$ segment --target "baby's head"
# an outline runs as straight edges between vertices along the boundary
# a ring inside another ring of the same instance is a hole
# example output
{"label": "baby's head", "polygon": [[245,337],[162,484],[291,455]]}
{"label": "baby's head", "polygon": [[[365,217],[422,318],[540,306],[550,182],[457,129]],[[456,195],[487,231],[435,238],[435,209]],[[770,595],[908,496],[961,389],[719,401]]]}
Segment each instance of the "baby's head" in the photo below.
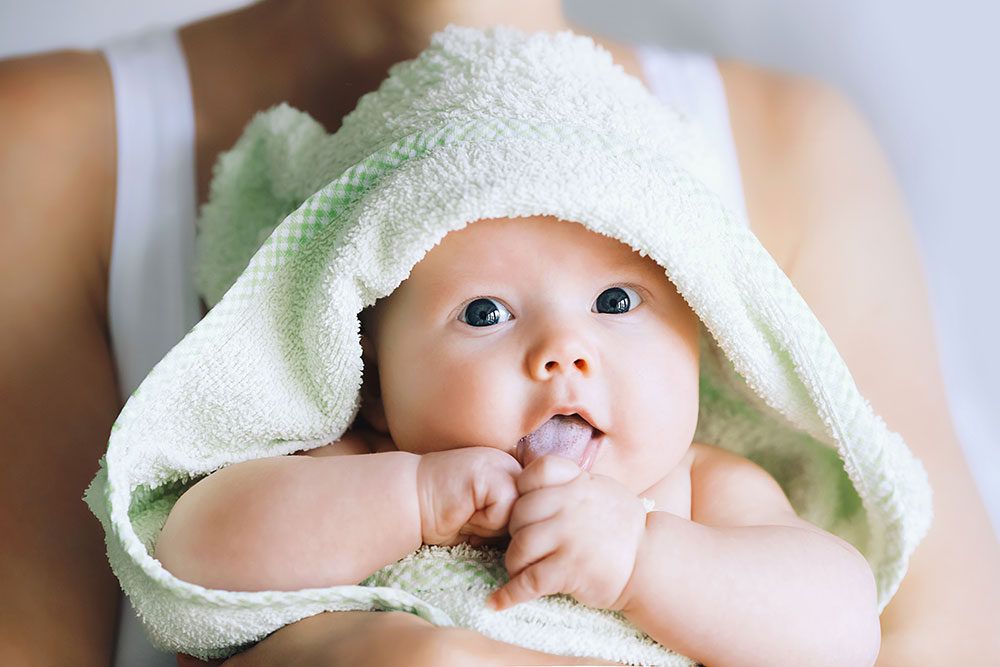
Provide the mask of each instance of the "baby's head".
{"label": "baby's head", "polygon": [[691,443],[698,415],[698,321],[658,264],[616,240],[574,223],[547,217],[481,220],[449,234],[414,267],[408,279],[364,316],[366,388],[362,411],[369,423],[388,431],[399,450],[421,453],[467,446],[492,446],[510,453],[526,463],[538,455],[553,453],[573,458],[594,472],[609,475],[641,493],[677,463]]}

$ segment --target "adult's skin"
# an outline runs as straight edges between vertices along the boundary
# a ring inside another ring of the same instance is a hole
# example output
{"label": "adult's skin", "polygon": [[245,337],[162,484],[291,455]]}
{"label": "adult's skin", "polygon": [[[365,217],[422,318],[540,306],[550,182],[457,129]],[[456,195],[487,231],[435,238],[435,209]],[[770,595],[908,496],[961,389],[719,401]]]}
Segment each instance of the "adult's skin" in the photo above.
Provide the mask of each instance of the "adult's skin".
{"label": "adult's skin", "polygon": [[[101,530],[79,498],[95,470],[120,404],[108,338],[107,293],[117,169],[113,89],[103,56],[92,52],[63,52],[0,62],[0,334],[0,430],[5,464],[0,467],[0,578],[6,583],[0,607],[0,664],[107,665],[114,639],[118,587],[107,566]],[[722,70],[752,228],[824,324],[875,409],[926,464],[935,493],[935,521],[896,597],[882,615],[883,641],[878,665],[973,664],[1000,651],[994,620],[1000,617],[1000,549],[963,458],[946,406],[923,271],[901,196],[875,139],[858,113],[838,92],[821,83],[723,60]],[[528,30],[569,28],[557,0],[384,0],[362,3],[272,0],[182,29],[181,38],[191,72],[197,129],[196,158],[199,199],[204,200],[216,154],[232,145],[253,113],[283,100],[308,111],[333,131],[362,94],[377,87],[391,63],[417,55],[431,33],[450,22],[479,26],[503,22]],[[496,643],[471,632],[435,628],[410,615],[344,613],[315,616],[278,631],[230,664],[362,664],[402,656],[427,662],[552,664],[566,660]],[[630,73],[641,76],[635,54],[625,46],[595,36]]]}

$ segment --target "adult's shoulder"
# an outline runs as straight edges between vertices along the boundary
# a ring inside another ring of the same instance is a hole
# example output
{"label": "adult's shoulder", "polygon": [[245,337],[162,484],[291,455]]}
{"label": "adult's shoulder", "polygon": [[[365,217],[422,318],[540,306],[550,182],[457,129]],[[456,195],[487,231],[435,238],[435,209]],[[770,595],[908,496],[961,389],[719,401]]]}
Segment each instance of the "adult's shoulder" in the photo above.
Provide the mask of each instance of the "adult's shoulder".
{"label": "adult's shoulder", "polygon": [[[743,63],[720,61],[752,229],[799,291],[830,334],[862,386],[868,383],[867,373],[884,367],[885,359],[873,356],[881,341],[887,348],[897,344],[898,336],[915,327],[927,332],[932,330],[921,261],[904,202],[887,159],[867,121],[848,96],[829,83],[799,75],[773,71]],[[937,359],[930,333],[919,340],[921,358]]]}
{"label": "adult's shoulder", "polygon": [[[79,153],[88,154],[91,160],[114,158],[115,125],[114,96],[109,69],[103,55],[94,51],[59,51],[0,60],[0,111],[3,121],[0,125],[0,138],[8,152],[29,144],[32,148],[31,155],[17,154],[17,161],[5,159],[3,165],[19,164],[21,173],[29,171],[43,160],[53,156],[48,151],[57,151],[63,162]],[[45,164],[45,172],[58,168],[58,164]],[[77,165],[65,165],[67,171]],[[33,162],[24,162],[29,156]]]}
{"label": "adult's shoulder", "polygon": [[[829,83],[813,77],[770,69],[740,61],[721,59],[717,62],[724,85],[752,229],[786,273],[793,268],[804,238],[819,226],[834,223],[832,216],[816,216],[817,203],[833,196],[837,184],[847,184],[845,171],[876,158],[884,164],[877,144],[862,116],[847,95]],[[882,168],[881,181],[887,186],[888,168]]]}
{"label": "adult's shoulder", "polygon": [[[0,60],[0,200],[3,204],[0,233],[4,239],[4,261],[24,264],[23,269],[40,280],[70,279],[88,286],[89,296],[100,299],[105,285],[114,214],[116,157],[114,97],[109,71],[102,55],[96,52],[64,51]],[[67,276],[64,270],[51,270],[67,261],[84,274]]]}

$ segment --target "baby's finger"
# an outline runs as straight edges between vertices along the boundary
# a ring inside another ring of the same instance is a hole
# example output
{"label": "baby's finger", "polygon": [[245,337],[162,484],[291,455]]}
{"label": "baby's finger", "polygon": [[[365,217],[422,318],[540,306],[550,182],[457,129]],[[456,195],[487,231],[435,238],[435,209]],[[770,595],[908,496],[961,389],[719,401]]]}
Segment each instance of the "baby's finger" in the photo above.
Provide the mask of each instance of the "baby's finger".
{"label": "baby's finger", "polygon": [[509,519],[509,530],[512,535],[523,529],[525,526],[554,518],[564,507],[567,501],[566,487],[560,486],[545,487],[526,493],[518,498],[513,507]]}
{"label": "baby's finger", "polygon": [[523,602],[527,602],[542,596],[561,592],[565,585],[564,577],[560,573],[562,569],[550,559],[546,559],[528,568],[492,594],[491,594],[486,603],[496,611],[503,610]]}
{"label": "baby's finger", "polygon": [[505,555],[505,566],[511,578],[515,578],[530,566],[545,559],[555,553],[563,541],[555,528],[548,522],[532,524],[513,534]]}
{"label": "baby's finger", "polygon": [[532,461],[517,478],[517,490],[522,495],[543,487],[560,485],[568,483],[577,478],[582,472],[578,465],[570,459],[554,455],[547,455]]}
{"label": "baby's finger", "polygon": [[[495,531],[506,527],[512,507],[519,495],[516,486],[515,475],[502,467],[490,464],[472,468],[469,473],[471,485],[473,511],[466,524],[485,530]],[[503,452],[496,451],[500,457],[506,457],[516,466],[516,461]]]}
{"label": "baby's finger", "polygon": [[475,535],[469,536],[469,543],[471,547],[488,546],[496,546],[503,548],[509,541],[509,536],[505,535],[494,537],[480,537]]}
{"label": "baby's finger", "polygon": [[514,503],[518,498],[518,494],[512,479],[508,478],[504,480],[500,480],[489,487],[485,497],[475,497],[474,501],[477,508],[469,519],[468,524],[485,530],[494,531],[506,529]]}
{"label": "baby's finger", "polygon": [[471,521],[460,530],[460,534],[472,537],[487,538],[505,537],[508,533],[506,526],[502,526],[498,528],[494,528],[477,524]]}

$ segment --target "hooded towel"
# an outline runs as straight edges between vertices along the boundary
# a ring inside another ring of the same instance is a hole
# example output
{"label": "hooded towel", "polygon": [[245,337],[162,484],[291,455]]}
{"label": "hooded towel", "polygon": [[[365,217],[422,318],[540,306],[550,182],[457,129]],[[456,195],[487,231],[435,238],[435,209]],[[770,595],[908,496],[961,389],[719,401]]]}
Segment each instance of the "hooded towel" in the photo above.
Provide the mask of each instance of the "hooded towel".
{"label": "hooded towel", "polygon": [[[591,655],[631,663],[680,661],[607,611],[558,634],[552,609],[584,608],[557,595],[490,616],[449,613],[434,596],[415,596],[399,583],[421,570],[386,569],[358,586],[255,592],[213,590],[179,580],[152,557],[156,539],[175,500],[198,478],[230,464],[324,445],[341,437],[356,415],[362,374],[358,313],[398,287],[418,261],[448,233],[478,219],[543,215],[574,221],[626,244],[658,262],[702,322],[700,411],[696,439],[736,452],[764,467],[780,484],[800,516],[849,541],[865,555],[875,574],[881,608],[894,593],[932,514],[925,470],[859,393],[841,357],[809,308],[752,233],[745,218],[722,199],[723,159],[697,122],[658,101],[590,39],[569,33],[527,35],[512,29],[477,30],[449,27],[417,59],[396,65],[378,90],[365,96],[332,136],[308,116],[283,105],[255,117],[235,147],[220,158],[200,223],[196,278],[211,311],[148,375],[114,422],[106,454],[85,499],[106,529],[109,560],[155,645],[208,659],[228,655],[291,622],[330,609],[406,609],[440,624],[464,623],[488,635],[553,653]],[[425,548],[406,562],[427,568],[442,557],[489,570],[499,562],[461,549],[447,553]],[[601,638],[586,645],[552,645],[582,633]]]}

